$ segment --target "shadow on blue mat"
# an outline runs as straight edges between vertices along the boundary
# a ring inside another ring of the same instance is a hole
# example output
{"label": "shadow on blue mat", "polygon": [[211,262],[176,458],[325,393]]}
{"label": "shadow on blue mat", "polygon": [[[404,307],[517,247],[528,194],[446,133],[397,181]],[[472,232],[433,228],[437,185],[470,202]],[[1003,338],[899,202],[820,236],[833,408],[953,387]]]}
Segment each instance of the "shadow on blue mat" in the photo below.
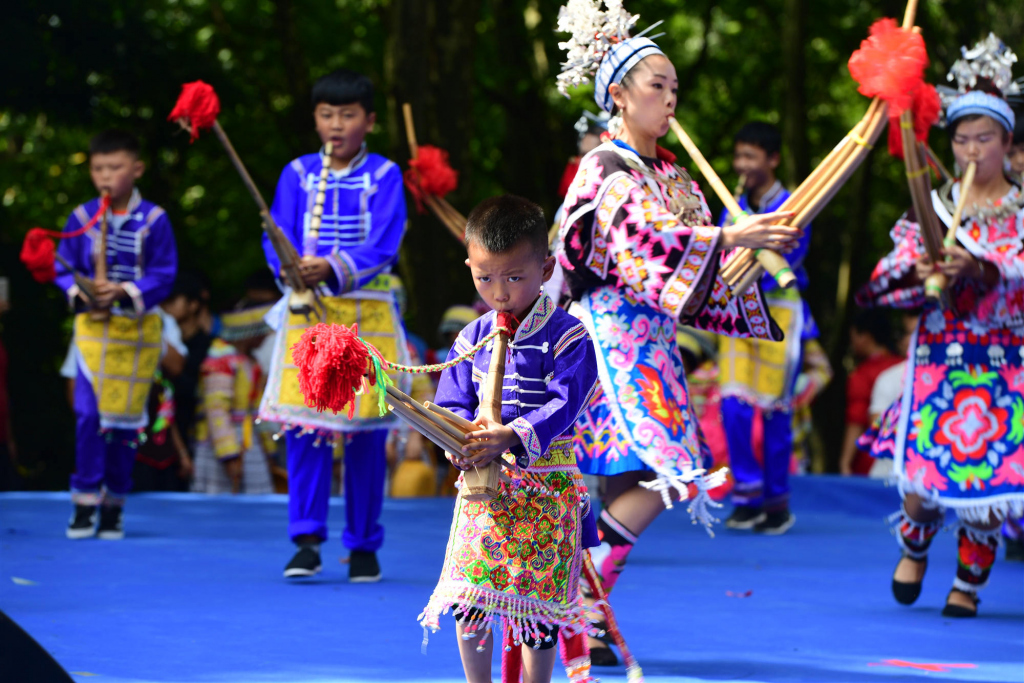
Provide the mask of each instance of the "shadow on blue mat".
{"label": "shadow on blue mat", "polygon": [[[79,681],[97,683],[159,682],[234,683],[345,683],[351,681],[462,681],[452,622],[447,618],[421,655],[423,634],[416,620],[440,572],[453,502],[441,499],[385,502],[386,543],[380,554],[385,579],[379,584],[348,585],[339,540],[344,513],[339,500],[330,510],[331,540],[323,546],[324,572],[316,579],[289,584],[280,574],[292,551],[286,536],[286,506],[284,497],[215,498],[181,494],[136,495],[128,503],[124,542],[68,541],[62,535],[71,508],[66,494],[0,493],[0,608],[40,642]],[[1024,681],[1024,565],[998,561],[976,620],[951,621],[939,615],[955,569],[954,538],[946,533],[936,539],[922,597],[913,608],[900,607],[889,595],[889,581],[899,553],[882,519],[898,506],[897,492],[870,481],[807,476],[793,480],[796,526],[786,536],[770,538],[718,528],[714,540],[692,525],[681,509],[661,515],[637,547],[612,597],[622,628],[649,681],[873,681]],[[605,681],[624,681],[622,668],[594,671]]]}

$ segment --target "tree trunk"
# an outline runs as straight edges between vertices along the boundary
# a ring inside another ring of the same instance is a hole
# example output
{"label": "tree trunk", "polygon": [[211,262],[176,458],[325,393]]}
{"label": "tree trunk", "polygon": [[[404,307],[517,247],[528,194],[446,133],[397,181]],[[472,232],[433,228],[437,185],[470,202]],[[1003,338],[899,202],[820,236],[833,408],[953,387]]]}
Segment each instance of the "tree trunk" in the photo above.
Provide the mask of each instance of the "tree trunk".
{"label": "tree trunk", "polygon": [[785,101],[783,109],[783,141],[786,152],[783,158],[783,177],[786,184],[792,187],[797,185],[810,173],[810,158],[807,135],[808,126],[807,113],[805,53],[807,7],[805,0],[784,0],[783,20],[780,44],[782,54]]}

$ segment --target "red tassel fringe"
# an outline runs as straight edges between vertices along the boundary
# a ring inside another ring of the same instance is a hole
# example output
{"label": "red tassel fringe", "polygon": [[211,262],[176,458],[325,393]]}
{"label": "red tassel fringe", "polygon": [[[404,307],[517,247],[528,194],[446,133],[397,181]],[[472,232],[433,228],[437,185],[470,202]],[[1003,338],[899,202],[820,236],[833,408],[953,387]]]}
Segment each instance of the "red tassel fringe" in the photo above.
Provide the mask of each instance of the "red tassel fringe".
{"label": "red tassel fringe", "polygon": [[458,173],[450,166],[448,153],[444,150],[434,146],[424,145],[419,147],[417,158],[409,161],[410,168],[404,174],[405,183],[417,203],[418,209],[422,214],[425,210],[422,202],[425,195],[443,197],[457,188],[458,182]]}
{"label": "red tassel fringe", "polygon": [[341,325],[318,323],[305,331],[299,341],[291,348],[293,361],[298,368],[299,385],[307,405],[321,411],[330,410],[335,413],[347,409],[348,418],[353,418],[355,394],[363,386],[363,377],[367,374],[369,355],[367,348],[358,338],[358,328],[355,324],[351,328]]}
{"label": "red tassel fringe", "polygon": [[852,55],[848,64],[851,75],[859,85],[858,91],[868,97],[877,97],[889,103],[891,116],[898,116],[912,104],[915,91],[923,84],[923,73],[929,62],[923,38],[918,34],[902,29],[893,18],[885,18],[877,21],[871,26],[868,37]]}
{"label": "red tassel fringe", "polygon": [[[938,122],[941,109],[941,102],[938,94],[934,86],[925,83],[914,92],[912,101],[913,123],[916,140],[926,141],[931,127]],[[890,154],[903,160],[903,148],[898,117],[890,117],[888,139]]]}
{"label": "red tassel fringe", "polygon": [[200,80],[183,85],[181,94],[168,118],[169,121],[176,121],[189,129],[192,143],[198,138],[200,130],[212,127],[220,111],[219,99],[212,86]]}
{"label": "red tassel fringe", "polygon": [[80,228],[71,232],[53,231],[35,227],[29,230],[25,237],[20,254],[20,258],[34,279],[41,283],[49,283],[54,281],[56,277],[55,264],[55,248],[51,238],[64,239],[72,238],[84,234],[96,224],[100,218],[108,209],[111,201],[108,194],[101,197],[97,212],[87,223]]}

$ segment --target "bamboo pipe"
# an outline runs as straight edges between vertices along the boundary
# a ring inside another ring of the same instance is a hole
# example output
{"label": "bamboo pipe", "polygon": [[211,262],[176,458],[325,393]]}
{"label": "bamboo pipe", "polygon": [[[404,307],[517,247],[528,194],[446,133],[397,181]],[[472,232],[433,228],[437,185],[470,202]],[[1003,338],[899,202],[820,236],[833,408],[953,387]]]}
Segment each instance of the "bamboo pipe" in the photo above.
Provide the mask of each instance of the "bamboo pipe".
{"label": "bamboo pipe", "polygon": [[444,419],[438,415],[429,411],[420,403],[395,387],[390,385],[386,389],[387,393],[392,399],[401,401],[409,408],[425,419],[431,422],[453,440],[458,443],[465,445],[466,441],[465,432]]}
{"label": "bamboo pipe", "polygon": [[[96,285],[108,283],[107,253],[108,245],[108,209],[103,209],[100,220],[98,249],[94,256],[94,264],[95,272],[94,281]],[[90,317],[93,321],[102,322],[109,320],[111,312],[109,307],[90,311]],[[101,193],[101,206],[104,198],[109,200],[109,194],[106,190]]]}
{"label": "bamboo pipe", "polygon": [[414,159],[418,158],[418,145],[416,137],[411,105],[408,103],[403,103],[402,107],[403,113],[404,124],[410,151],[410,158]]}
{"label": "bamboo pipe", "polygon": [[427,410],[440,416],[446,419],[467,432],[479,430],[479,426],[451,411],[431,402],[427,402],[423,405]]}
{"label": "bamboo pipe", "polygon": [[[483,385],[478,415],[487,417],[501,424],[502,400],[502,389],[504,384],[505,358],[509,338],[505,332],[499,332],[494,340],[488,373]],[[485,501],[497,496],[499,488],[500,463],[499,458],[492,461],[482,468],[475,467],[464,472],[463,477],[464,485],[461,494],[469,501]]]}
{"label": "bamboo pipe", "polygon": [[419,432],[436,444],[446,452],[462,455],[462,446],[456,441],[445,433],[426,418],[420,415],[413,409],[400,400],[390,397],[389,405],[392,411],[415,428]]}
{"label": "bamboo pipe", "polygon": [[[972,161],[968,164],[960,184],[960,193],[954,213],[943,243],[946,248],[953,246],[957,243],[956,235],[961,223],[963,211],[966,205],[967,196],[973,184],[977,166],[976,162]],[[941,300],[942,294],[948,283],[945,274],[936,272],[927,277],[924,284],[926,297],[935,300]]]}
{"label": "bamboo pipe", "polygon": [[925,143],[923,147],[928,160],[936,167],[944,182],[949,182],[955,180],[952,174],[930,147]]}
{"label": "bamboo pipe", "polygon": [[[685,131],[675,118],[669,118],[670,126],[701,172],[728,210],[735,216],[739,216],[744,213],[727,188]],[[761,249],[756,252],[758,259],[775,278],[781,287],[791,286],[795,281],[795,277],[785,258],[778,254],[769,250]]]}
{"label": "bamboo pipe", "polygon": [[73,277],[75,283],[79,288],[80,291],[90,305],[94,305],[95,294],[94,287],[94,281],[90,279],[74,269],[72,265],[56,251],[54,255],[55,260],[69,272]]}
{"label": "bamboo pipe", "polygon": [[[243,162],[219,122],[215,119],[212,128],[228,155],[234,167],[241,177],[245,186],[256,203],[262,220],[262,224],[280,261],[284,278],[295,294],[304,295],[307,288],[298,271],[298,253],[288,239],[282,240],[283,234],[273,219],[269,208]],[[302,306],[312,306],[317,297],[314,291],[312,296],[305,295],[309,302],[303,302]]]}
{"label": "bamboo pipe", "polygon": [[[861,136],[870,121],[875,115],[881,101],[874,97],[865,114],[855,127],[830,152],[782,205],[779,210],[794,211],[797,216],[820,191],[822,186],[836,166],[838,157],[848,155],[851,141],[855,140],[854,135]],[[749,262],[753,257],[752,250],[744,248],[733,254],[723,268],[722,274],[727,283],[734,283],[741,279]],[[806,224],[793,220],[790,224],[803,228]]]}

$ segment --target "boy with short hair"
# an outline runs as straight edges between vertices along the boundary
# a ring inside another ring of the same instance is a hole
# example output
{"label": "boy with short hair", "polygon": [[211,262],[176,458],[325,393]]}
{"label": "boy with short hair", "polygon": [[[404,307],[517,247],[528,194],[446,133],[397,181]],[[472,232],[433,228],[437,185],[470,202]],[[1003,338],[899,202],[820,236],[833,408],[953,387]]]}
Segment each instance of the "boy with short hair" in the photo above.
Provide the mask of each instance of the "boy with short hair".
{"label": "boy with short hair", "polygon": [[492,310],[463,329],[449,355],[449,361],[465,353],[494,330],[500,311],[519,323],[509,342],[502,393],[501,423],[478,414],[482,387],[489,368],[491,351],[484,347],[472,360],[443,371],[435,402],[482,427],[462,453],[448,454],[454,466],[464,470],[500,459],[512,481],[503,483],[498,497],[488,502],[470,502],[459,496],[441,578],[420,618],[423,627],[438,630],[440,615],[452,609],[456,617],[459,648],[467,681],[489,681],[492,648],[491,627],[499,618],[504,621],[505,651],[521,650],[524,680],[540,683],[551,680],[559,628],[571,636],[587,627],[579,594],[581,535],[585,546],[597,536],[592,521],[586,534],[589,500],[570,444],[576,419],[588,403],[598,382],[594,348],[583,324],[557,306],[540,287],[551,275],[555,261],[547,253],[547,225],[541,208],[520,197],[506,195],[485,200],[468,216],[466,233],[467,261],[477,290]]}
{"label": "boy with short hair", "polygon": [[[731,529],[749,529],[771,535],[784,534],[796,520],[789,510],[789,471],[793,447],[794,391],[801,367],[803,343],[819,335],[808,305],[799,294],[808,286],[808,277],[803,265],[810,243],[811,228],[807,225],[796,248],[785,256],[797,278],[797,287],[782,290],[770,275],[765,275],[761,284],[772,315],[786,334],[783,342],[721,337],[719,361],[722,400],[721,409],[735,484],[732,496],[734,508],[725,524]],[[781,134],[774,125],[764,122],[751,122],[742,127],[734,139],[733,169],[744,179],[743,192],[738,201],[744,211],[758,213],[777,211],[790,194],[776,177],[776,170],[780,162]],[[762,417],[763,433],[763,462],[758,463],[754,448],[753,430],[755,415],[759,411]],[[731,218],[726,210],[719,224],[724,226]]]}
{"label": "boy with short hair", "polygon": [[[90,141],[90,174],[96,190],[111,197],[106,217],[82,234],[62,239],[57,250],[74,270],[94,279],[100,258],[107,276],[96,280],[94,298],[90,303],[76,285],[73,274],[58,263],[56,284],[66,292],[70,305],[75,308],[74,339],[77,373],[74,391],[74,407],[76,415],[76,470],[70,480],[75,511],[66,531],[67,538],[78,539],[96,536],[109,540],[123,539],[123,504],[131,486],[131,476],[140,434],[148,423],[146,405],[161,349],[161,318],[155,309],[170,291],[177,268],[176,246],[171,225],[164,209],[142,198],[134,183],[145,173],[138,140],[129,132],[108,129]],[[81,230],[99,210],[102,200],[98,197],[74,209],[65,226],[65,234]],[[98,254],[100,243],[106,242],[106,254]],[[106,223],[106,237],[100,233]]]}
{"label": "boy with short hair", "polygon": [[[318,293],[328,323],[358,324],[360,333],[388,358],[406,364],[406,344],[388,271],[396,260],[407,221],[402,176],[397,164],[366,150],[365,138],[375,124],[373,85],[367,77],[342,68],[319,79],[312,88],[313,120],[324,147],[319,153],[307,154],[288,163],[281,175],[270,214],[301,256],[300,269],[304,282]],[[379,523],[386,474],[385,439],[394,418],[380,419],[376,403],[362,395],[356,399],[353,417],[320,413],[304,404],[290,350],[307,327],[321,321],[289,310],[289,290],[269,316],[276,334],[268,385],[260,407],[260,419],[285,424],[289,489],[289,535],[298,548],[284,572],[286,577],[310,577],[321,570],[320,543],[327,538],[327,516],[332,477],[332,457],[335,438],[345,436],[345,466],[346,526],[342,540],[350,550],[349,575],[350,582],[377,582],[382,576],[376,553],[383,541],[384,529]],[[267,236],[263,239],[270,270],[278,276],[282,265]],[[408,378],[395,378],[408,388]]]}

